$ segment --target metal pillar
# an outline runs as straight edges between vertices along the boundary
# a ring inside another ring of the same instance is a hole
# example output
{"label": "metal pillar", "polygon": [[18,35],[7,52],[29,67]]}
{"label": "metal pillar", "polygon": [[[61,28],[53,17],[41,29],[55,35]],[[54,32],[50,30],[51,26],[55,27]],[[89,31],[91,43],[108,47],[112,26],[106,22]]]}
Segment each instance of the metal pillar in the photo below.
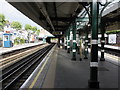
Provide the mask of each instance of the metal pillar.
{"label": "metal pillar", "polygon": [[67,35],[65,35],[64,40],[64,47],[66,51],[67,49]]}
{"label": "metal pillar", "polygon": [[88,59],[88,55],[87,57],[88,53],[88,27],[86,25],[86,30],[85,41],[85,45],[84,56],[85,54],[84,59]]}
{"label": "metal pillar", "polygon": [[58,44],[57,42],[59,49],[60,47],[60,38],[58,38]]}
{"label": "metal pillar", "polygon": [[72,27],[73,34],[73,38],[72,51],[72,60],[76,60],[76,22],[74,21],[72,25],[73,29]]}
{"label": "metal pillar", "polygon": [[[82,50],[82,39],[80,36],[80,60],[81,62],[83,57]],[[81,33],[79,33],[80,35],[81,36]]]}
{"label": "metal pillar", "polygon": [[103,18],[101,18],[101,24],[100,25],[101,35],[102,33],[101,38],[101,56],[100,61],[105,61],[104,54],[104,50],[105,38],[104,36],[105,32],[105,21],[104,23]]}
{"label": "metal pillar", "polygon": [[98,75],[98,20],[99,6],[97,0],[93,0],[95,1],[91,2],[91,9],[92,23],[92,27],[91,25],[92,31],[92,36],[91,34],[92,39],[91,44],[91,55],[90,70],[90,81],[89,79],[88,84],[89,88],[99,88]]}
{"label": "metal pillar", "polygon": [[70,26],[70,51],[72,51],[72,47],[73,43],[72,44],[73,36],[72,26]]}
{"label": "metal pillar", "polygon": [[78,30],[76,36],[77,48],[77,53],[80,54],[80,43],[79,36],[79,32]]}
{"label": "metal pillar", "polygon": [[67,35],[68,33],[67,38],[67,53],[70,53],[70,29],[68,27]]}

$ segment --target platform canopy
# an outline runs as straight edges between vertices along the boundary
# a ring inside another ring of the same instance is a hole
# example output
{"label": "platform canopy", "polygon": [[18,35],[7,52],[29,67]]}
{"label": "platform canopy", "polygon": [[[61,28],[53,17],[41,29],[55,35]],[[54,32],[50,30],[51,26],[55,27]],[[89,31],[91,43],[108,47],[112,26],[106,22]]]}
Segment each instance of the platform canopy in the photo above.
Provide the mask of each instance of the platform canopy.
{"label": "platform canopy", "polygon": [[[71,22],[75,20],[75,19],[78,15],[78,14],[82,12],[84,8],[83,9],[83,5],[86,6],[91,2],[89,1],[93,1],[91,0],[5,0],[7,1],[20,11],[35,22],[41,26],[46,30],[53,34],[53,35],[58,37],[63,35],[66,29],[70,26]],[[113,13],[112,14],[107,10],[106,11],[103,15],[107,18],[108,21],[113,21],[113,19],[111,19],[111,15],[113,16],[113,14],[115,15],[119,15],[117,13]],[[115,6],[118,8],[119,5],[117,4],[118,5],[114,5]],[[117,18],[114,19],[117,20],[118,20],[118,16]],[[112,5],[112,7],[111,8],[114,6]],[[111,10],[113,9],[111,9],[109,9]],[[108,12],[109,13],[110,13],[109,15]],[[107,13],[108,15],[106,15]]]}
{"label": "platform canopy", "polygon": [[[83,8],[83,6],[78,2],[35,2],[32,0],[28,0],[28,2],[25,2],[27,0],[24,0],[24,2],[19,2],[15,2],[15,0],[5,0],[7,1],[20,11],[28,17],[34,21],[45,29],[47,30],[54,35],[58,36],[64,33],[64,32],[68,27],[70,24],[82,10]],[[88,4],[85,2],[83,2],[83,4]],[[40,1],[42,0],[37,0]],[[18,0],[20,1],[22,0]]]}

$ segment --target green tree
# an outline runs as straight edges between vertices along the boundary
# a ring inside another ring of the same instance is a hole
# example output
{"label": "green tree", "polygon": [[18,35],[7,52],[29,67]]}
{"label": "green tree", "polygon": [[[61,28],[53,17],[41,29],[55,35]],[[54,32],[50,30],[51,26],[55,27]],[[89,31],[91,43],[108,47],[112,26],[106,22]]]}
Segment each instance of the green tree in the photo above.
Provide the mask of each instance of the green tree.
{"label": "green tree", "polygon": [[35,25],[33,28],[32,26],[32,31],[35,33],[37,31],[37,27]]}
{"label": "green tree", "polygon": [[40,32],[40,30],[37,30],[36,33],[38,36]]}
{"label": "green tree", "polygon": [[32,28],[32,26],[28,24],[25,25],[25,30],[31,30]]}
{"label": "green tree", "polygon": [[20,30],[22,27],[21,23],[16,21],[14,21],[11,23],[11,27],[15,29]]}
{"label": "green tree", "polygon": [[5,25],[5,18],[4,14],[0,14],[0,30],[2,30]]}

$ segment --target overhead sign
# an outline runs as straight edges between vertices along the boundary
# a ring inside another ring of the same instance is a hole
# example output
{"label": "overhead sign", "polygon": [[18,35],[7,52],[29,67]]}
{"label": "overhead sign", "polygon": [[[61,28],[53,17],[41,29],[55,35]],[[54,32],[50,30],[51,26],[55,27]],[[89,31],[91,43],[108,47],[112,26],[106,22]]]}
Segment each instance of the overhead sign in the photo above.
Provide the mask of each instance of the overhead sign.
{"label": "overhead sign", "polygon": [[62,35],[62,32],[60,31],[53,31],[52,34],[55,35]]}

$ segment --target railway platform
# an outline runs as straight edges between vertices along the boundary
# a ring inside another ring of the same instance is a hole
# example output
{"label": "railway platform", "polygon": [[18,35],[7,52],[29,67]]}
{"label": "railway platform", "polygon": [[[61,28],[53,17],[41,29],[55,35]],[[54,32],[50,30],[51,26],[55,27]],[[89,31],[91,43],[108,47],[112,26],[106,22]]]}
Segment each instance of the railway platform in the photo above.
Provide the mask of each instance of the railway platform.
{"label": "railway platform", "polygon": [[[20,90],[24,89],[25,88],[61,88],[88,88],[88,81],[90,77],[90,58],[86,59],[82,59],[84,60],[80,61],[80,55],[78,54],[76,54],[76,61],[72,61],[71,58],[72,55],[67,53],[67,51],[61,48],[59,48],[56,46],[46,57],[43,62],[39,65],[22,86],[21,85]],[[119,85],[118,80],[119,82],[118,74],[119,70],[120,70],[118,65],[114,63],[111,62],[109,58],[105,57],[106,61],[99,61],[98,74],[98,80],[100,84],[100,88],[103,89],[110,88],[108,89],[118,90]]]}
{"label": "railway platform", "polygon": [[29,47],[35,46],[38,45],[43,44],[42,40],[41,42],[35,43],[27,43],[20,45],[16,45],[12,47],[8,48],[6,48],[0,47],[0,55],[4,54],[5,53],[11,52],[15,50],[23,49]]}

